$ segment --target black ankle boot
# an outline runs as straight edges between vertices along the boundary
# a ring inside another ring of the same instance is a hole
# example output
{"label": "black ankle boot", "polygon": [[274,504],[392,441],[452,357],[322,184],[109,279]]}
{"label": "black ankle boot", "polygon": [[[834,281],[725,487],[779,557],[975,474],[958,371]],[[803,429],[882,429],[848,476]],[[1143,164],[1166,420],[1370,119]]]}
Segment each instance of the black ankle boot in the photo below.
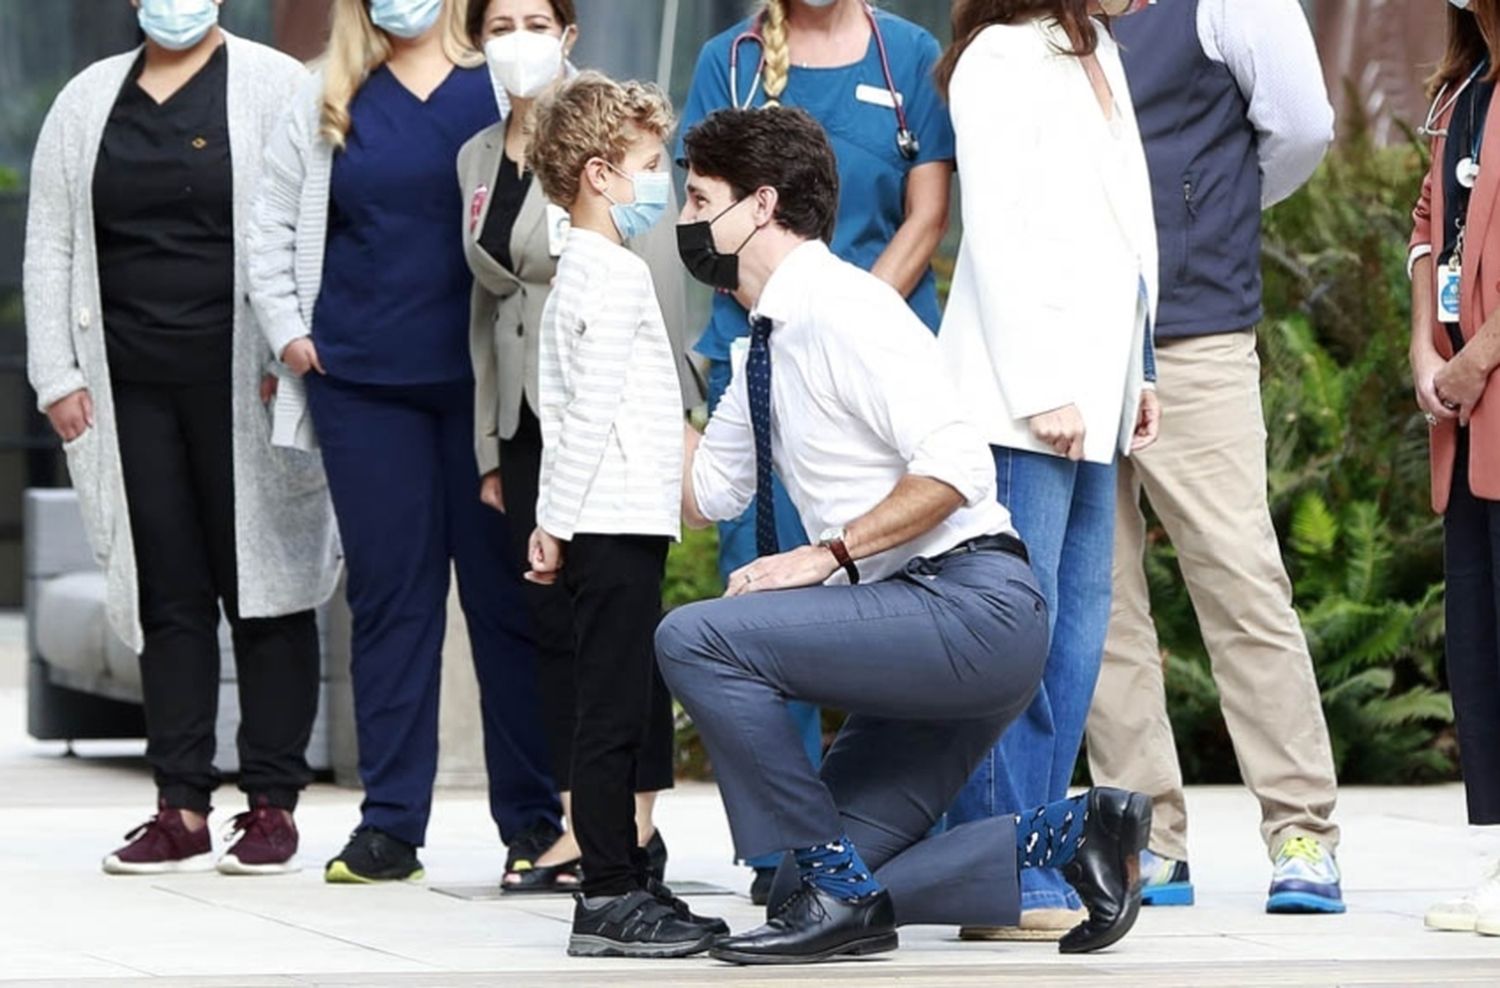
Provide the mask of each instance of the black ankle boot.
{"label": "black ankle boot", "polygon": [[1062,953],[1082,953],[1100,950],[1116,943],[1133,927],[1139,912],[1142,887],[1139,863],[1140,852],[1145,849],[1150,834],[1152,811],[1150,799],[1144,794],[1109,788],[1094,788],[1088,795],[1088,817],[1078,852],[1062,872],[1089,910],[1089,918],[1065,935],[1058,946]]}
{"label": "black ankle boot", "polygon": [[884,890],[853,900],[842,900],[804,883],[763,926],[744,934],[720,938],[710,949],[711,957],[739,964],[791,964],[816,962],[840,956],[866,955],[896,949],[899,944],[893,905],[889,893]]}

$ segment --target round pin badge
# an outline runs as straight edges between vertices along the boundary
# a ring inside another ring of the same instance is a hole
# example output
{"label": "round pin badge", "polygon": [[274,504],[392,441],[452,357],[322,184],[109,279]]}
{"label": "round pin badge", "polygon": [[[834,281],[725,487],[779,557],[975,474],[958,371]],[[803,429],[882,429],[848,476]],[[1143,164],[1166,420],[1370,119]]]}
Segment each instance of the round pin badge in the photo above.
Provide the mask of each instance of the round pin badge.
{"label": "round pin badge", "polygon": [[1465,188],[1473,188],[1479,175],[1480,169],[1478,164],[1470,157],[1463,157],[1456,166],[1456,177],[1459,184]]}

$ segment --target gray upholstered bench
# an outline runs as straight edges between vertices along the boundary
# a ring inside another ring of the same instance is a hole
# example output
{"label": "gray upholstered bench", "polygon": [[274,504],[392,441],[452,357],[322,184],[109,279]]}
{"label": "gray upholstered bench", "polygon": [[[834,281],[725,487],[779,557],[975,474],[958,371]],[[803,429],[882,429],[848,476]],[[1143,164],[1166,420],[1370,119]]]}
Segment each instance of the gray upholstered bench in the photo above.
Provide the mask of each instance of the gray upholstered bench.
{"label": "gray upholstered bench", "polygon": [[[138,657],[111,631],[105,612],[105,580],[86,541],[75,493],[70,489],[32,489],[25,494],[25,593],[28,642],[28,732],[37,740],[73,740],[144,737]],[[239,768],[235,739],[239,716],[236,674],[227,622],[219,628],[222,670],[217,728],[217,766],[230,773]],[[327,693],[329,659],[327,613],[319,613],[323,644],[324,694],[307,757],[316,770],[331,767]]]}

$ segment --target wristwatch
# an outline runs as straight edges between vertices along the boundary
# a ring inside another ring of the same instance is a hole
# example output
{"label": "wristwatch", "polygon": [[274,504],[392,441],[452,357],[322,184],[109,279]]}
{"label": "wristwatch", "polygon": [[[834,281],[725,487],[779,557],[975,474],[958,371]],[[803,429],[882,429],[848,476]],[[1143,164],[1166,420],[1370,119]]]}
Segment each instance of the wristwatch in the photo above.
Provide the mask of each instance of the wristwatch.
{"label": "wristwatch", "polygon": [[845,530],[842,526],[825,530],[819,538],[818,544],[832,552],[836,560],[848,575],[850,584],[857,585],[860,581],[860,574],[845,544]]}

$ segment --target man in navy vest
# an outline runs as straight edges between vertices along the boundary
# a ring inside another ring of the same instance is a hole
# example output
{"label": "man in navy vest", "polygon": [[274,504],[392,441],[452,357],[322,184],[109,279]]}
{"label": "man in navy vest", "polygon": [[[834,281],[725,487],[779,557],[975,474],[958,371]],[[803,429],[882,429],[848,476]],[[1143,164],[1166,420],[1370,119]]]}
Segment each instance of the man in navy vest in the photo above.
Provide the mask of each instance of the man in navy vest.
{"label": "man in navy vest", "polygon": [[1333,116],[1311,32],[1298,0],[1164,0],[1116,25],[1150,167],[1160,246],[1160,308],[1156,331],[1164,428],[1158,445],[1120,464],[1112,623],[1087,735],[1094,781],[1150,793],[1155,804],[1151,851],[1142,861],[1146,903],[1191,905],[1193,892],[1187,861],[1185,805],[1143,564],[1145,524],[1139,498],[1147,497],[1176,548],[1210,656],[1224,714],[1245,781],[1262,805],[1262,834],[1275,863],[1267,909],[1272,912],[1344,912],[1333,822],[1337,782],[1317,682],[1268,510],[1265,443],[1255,328],[1262,315],[1260,265],[1261,211],[1294,193],[1316,169],[1332,137]]}

